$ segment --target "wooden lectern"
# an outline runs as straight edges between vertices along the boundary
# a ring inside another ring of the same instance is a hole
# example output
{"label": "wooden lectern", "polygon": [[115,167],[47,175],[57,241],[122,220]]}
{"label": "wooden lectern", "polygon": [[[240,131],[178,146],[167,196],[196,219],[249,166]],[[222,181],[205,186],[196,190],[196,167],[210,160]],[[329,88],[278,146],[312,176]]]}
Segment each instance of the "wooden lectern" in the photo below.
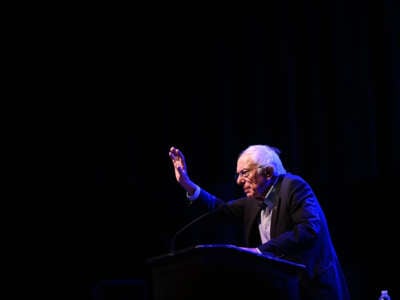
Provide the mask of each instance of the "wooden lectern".
{"label": "wooden lectern", "polygon": [[151,300],[181,300],[230,299],[264,299],[286,299],[295,300],[299,299],[299,289],[298,284],[299,272],[304,272],[305,266],[281,259],[253,253],[232,245],[210,244],[212,245],[199,245],[149,259],[149,287]]}

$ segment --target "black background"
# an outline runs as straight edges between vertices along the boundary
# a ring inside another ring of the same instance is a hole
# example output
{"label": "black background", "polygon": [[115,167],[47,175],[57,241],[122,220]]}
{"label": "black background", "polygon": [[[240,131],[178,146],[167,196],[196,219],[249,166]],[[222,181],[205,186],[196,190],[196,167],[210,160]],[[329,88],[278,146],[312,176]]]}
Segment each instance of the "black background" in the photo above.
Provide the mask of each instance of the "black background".
{"label": "black background", "polygon": [[69,281],[59,281],[60,294],[78,288],[80,295],[88,295],[100,280],[143,278],[146,271],[146,259],[167,253],[172,234],[197,215],[185,207],[185,194],[176,182],[168,155],[169,146],[175,145],[184,152],[192,179],[207,190],[228,199],[241,195],[234,182],[237,154],[250,144],[270,144],[282,149],[282,159],[288,171],[299,174],[311,183],[325,211],[339,258],[347,275],[354,299],[377,299],[380,289],[388,289],[395,299],[395,229],[394,208],[396,204],[399,161],[399,25],[394,2],[329,1],[324,3],[279,1],[268,3],[267,7],[207,7],[160,5],[75,7],[54,28],[49,24],[44,25],[55,42],[47,53],[49,83],[47,93],[54,101],[50,108],[54,123],[62,125],[52,135],[61,142],[55,146],[64,154],[52,156],[54,177],[62,178],[52,195],[54,203],[47,207],[57,233],[56,238],[70,259],[61,259]]}

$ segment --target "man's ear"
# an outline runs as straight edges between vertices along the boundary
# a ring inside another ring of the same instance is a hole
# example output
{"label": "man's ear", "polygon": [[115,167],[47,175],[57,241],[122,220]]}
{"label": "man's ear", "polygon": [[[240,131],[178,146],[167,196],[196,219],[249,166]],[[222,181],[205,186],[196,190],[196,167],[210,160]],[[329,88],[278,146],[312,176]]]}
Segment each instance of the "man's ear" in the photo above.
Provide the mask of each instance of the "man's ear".
{"label": "man's ear", "polygon": [[269,166],[265,167],[260,167],[258,170],[258,174],[261,175],[267,179],[271,179],[273,175],[273,169],[274,171],[273,167]]}

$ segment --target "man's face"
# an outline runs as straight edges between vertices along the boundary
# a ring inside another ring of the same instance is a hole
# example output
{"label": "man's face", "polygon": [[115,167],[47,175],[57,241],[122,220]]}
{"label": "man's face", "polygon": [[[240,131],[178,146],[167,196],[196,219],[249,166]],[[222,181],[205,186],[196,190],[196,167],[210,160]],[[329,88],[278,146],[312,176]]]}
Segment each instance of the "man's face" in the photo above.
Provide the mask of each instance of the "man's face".
{"label": "man's face", "polygon": [[238,158],[236,173],[237,171],[237,176],[236,183],[242,187],[243,191],[247,197],[258,198],[263,198],[262,192],[264,191],[265,181],[265,177],[258,173],[258,167],[255,163],[244,157]]}

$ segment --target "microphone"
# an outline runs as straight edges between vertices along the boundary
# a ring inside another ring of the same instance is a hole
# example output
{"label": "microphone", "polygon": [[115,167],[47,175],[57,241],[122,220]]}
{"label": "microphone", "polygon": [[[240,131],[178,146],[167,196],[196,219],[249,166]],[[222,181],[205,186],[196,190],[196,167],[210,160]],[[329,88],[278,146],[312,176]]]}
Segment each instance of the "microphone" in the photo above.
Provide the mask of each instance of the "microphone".
{"label": "microphone", "polygon": [[170,242],[170,253],[175,253],[176,240],[178,236],[190,227],[201,220],[218,212],[222,210],[222,209],[227,205],[223,204],[212,210],[204,213],[194,219],[185,225],[174,234]]}

